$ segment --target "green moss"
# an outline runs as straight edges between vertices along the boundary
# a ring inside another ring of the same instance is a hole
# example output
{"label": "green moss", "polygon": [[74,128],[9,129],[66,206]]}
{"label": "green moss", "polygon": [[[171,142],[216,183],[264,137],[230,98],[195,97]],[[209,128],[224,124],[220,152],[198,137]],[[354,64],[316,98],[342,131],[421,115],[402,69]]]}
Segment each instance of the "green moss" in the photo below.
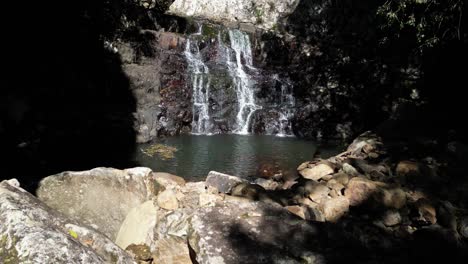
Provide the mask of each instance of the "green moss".
{"label": "green moss", "polygon": [[11,248],[7,248],[8,244],[8,237],[7,235],[3,235],[0,239],[0,263],[11,264],[15,264],[20,263],[20,261],[18,257],[18,253],[15,247],[14,247],[16,239],[15,240],[13,236],[12,246]]}
{"label": "green moss", "polygon": [[162,159],[165,160],[174,158],[174,154],[177,150],[177,148],[160,144],[154,144],[140,151],[146,155],[152,157],[157,156]]}
{"label": "green moss", "polygon": [[203,35],[205,40],[216,38],[218,38],[217,37],[219,30],[216,26],[206,23],[208,24],[204,24],[202,28],[202,35]]}

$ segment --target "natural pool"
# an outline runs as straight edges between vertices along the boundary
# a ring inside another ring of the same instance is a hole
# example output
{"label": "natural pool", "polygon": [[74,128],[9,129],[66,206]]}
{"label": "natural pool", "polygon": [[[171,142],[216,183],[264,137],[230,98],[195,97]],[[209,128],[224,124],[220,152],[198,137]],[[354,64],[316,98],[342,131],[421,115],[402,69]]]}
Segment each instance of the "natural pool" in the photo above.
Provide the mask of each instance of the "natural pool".
{"label": "natural pool", "polygon": [[[159,139],[157,143],[140,144],[135,159],[142,166],[148,167],[157,172],[168,172],[185,178],[189,180],[204,180],[209,171],[213,170],[243,177],[254,177],[266,169],[277,171],[281,170],[284,175],[295,175],[297,167],[303,162],[311,159],[319,152],[320,157],[325,158],[339,153],[342,149],[335,144],[317,144],[316,142],[289,137],[279,137],[259,135],[234,135],[230,134],[209,136],[199,135],[189,135]],[[152,151],[158,153],[148,153]],[[154,154],[153,156],[147,154]]]}

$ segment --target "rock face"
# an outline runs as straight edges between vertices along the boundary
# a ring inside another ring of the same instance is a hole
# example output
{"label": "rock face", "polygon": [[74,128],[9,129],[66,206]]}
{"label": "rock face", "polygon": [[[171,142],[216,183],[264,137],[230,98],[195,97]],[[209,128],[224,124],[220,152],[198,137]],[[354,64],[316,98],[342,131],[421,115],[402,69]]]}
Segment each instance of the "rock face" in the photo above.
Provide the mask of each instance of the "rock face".
{"label": "rock face", "polygon": [[108,168],[97,168],[89,171],[77,172],[65,172],[45,178],[40,183],[37,193],[39,199],[52,208],[70,217],[89,225],[94,226],[114,241],[121,226],[130,211],[138,206],[152,197],[152,182],[151,178],[152,174],[150,169],[146,168],[136,168],[124,170],[119,170]]}
{"label": "rock face", "polygon": [[27,192],[10,182],[4,181],[0,183],[0,239],[0,263],[134,263],[132,258],[105,236],[93,229],[78,223],[55,211]]}
{"label": "rock face", "polygon": [[236,0],[232,1],[228,0],[216,0],[218,1],[202,0],[189,1],[185,0],[176,0],[170,7],[168,12],[171,14],[184,17],[191,17],[210,20],[219,23],[223,24],[243,26],[244,30],[249,28],[245,24],[268,30],[272,30],[277,29],[279,23],[294,11],[300,0],[286,0],[282,1],[264,0]]}
{"label": "rock face", "polygon": [[191,116],[191,92],[187,91],[185,70],[187,65],[183,53],[185,40],[181,34],[166,32],[157,32],[149,30],[139,31],[140,45],[147,48],[142,52],[134,49],[130,43],[117,42],[113,44],[123,63],[123,70],[129,80],[131,90],[136,100],[135,125],[135,131],[137,135],[137,142],[142,143],[147,142],[159,136],[174,135],[190,131]]}

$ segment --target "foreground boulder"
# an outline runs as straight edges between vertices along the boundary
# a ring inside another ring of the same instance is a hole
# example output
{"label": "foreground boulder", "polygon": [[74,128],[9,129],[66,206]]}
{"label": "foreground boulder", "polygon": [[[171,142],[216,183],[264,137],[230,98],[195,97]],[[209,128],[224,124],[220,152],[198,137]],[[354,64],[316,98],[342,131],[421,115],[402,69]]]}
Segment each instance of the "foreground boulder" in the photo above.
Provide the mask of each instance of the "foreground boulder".
{"label": "foreground boulder", "polygon": [[45,178],[40,183],[37,193],[39,199],[49,206],[66,215],[81,222],[95,227],[110,238],[115,240],[121,225],[130,211],[153,197],[152,190],[154,184],[152,178],[152,171],[147,168],[136,168],[124,170],[120,170],[109,168],[97,168],[89,171],[77,172],[65,172]]}
{"label": "foreground boulder", "polygon": [[0,182],[0,263],[134,263],[132,258],[105,236],[93,229],[66,217],[47,206],[39,200],[19,187],[19,183],[14,180]]}

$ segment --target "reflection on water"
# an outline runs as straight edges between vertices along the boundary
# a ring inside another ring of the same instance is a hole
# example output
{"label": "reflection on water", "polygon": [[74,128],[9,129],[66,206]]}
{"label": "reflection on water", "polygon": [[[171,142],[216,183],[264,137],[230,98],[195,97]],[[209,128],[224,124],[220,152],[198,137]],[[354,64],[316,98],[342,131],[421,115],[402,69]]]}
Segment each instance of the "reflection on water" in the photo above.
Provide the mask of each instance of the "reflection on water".
{"label": "reflection on water", "polygon": [[[295,174],[297,166],[302,162],[313,158],[317,151],[317,144],[312,141],[301,140],[296,138],[283,138],[268,136],[249,135],[245,136],[239,135],[221,135],[207,136],[186,135],[184,136],[172,137],[160,140],[157,142],[177,149],[172,159],[163,159],[157,156],[151,157],[144,154],[141,150],[147,148],[151,144],[141,144],[135,160],[142,166],[149,167],[155,171],[172,173],[190,180],[203,180],[209,171],[213,170],[243,177],[253,177],[257,175],[259,167],[273,167],[285,174]],[[336,146],[319,148],[322,157],[329,156],[340,151]]]}

